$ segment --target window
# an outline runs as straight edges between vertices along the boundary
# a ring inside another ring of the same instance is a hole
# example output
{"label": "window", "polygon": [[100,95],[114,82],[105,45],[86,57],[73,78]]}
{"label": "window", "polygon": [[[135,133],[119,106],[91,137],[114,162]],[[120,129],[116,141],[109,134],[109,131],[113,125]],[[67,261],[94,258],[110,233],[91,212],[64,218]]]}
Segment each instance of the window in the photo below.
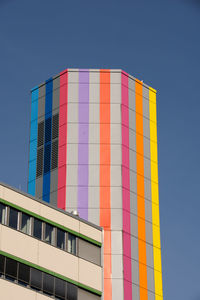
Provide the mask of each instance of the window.
{"label": "window", "polygon": [[33,236],[39,239],[42,239],[42,222],[38,219],[35,218],[34,221]]}
{"label": "window", "polygon": [[10,207],[9,222],[9,227],[14,228],[12,229],[17,229],[18,219],[18,211],[15,209]]}
{"label": "window", "polygon": [[4,204],[0,203],[0,224],[6,224],[6,206]]}
{"label": "window", "polygon": [[48,274],[44,273],[43,274],[43,292],[44,292],[50,295],[54,294],[54,277]]}
{"label": "window", "polygon": [[73,235],[69,233],[68,236],[68,252],[73,253],[71,254],[76,254],[76,237]]}
{"label": "window", "polygon": [[31,287],[32,287],[38,290],[41,290],[42,284],[42,272],[36,269],[32,268],[31,269],[31,278],[30,283]]}
{"label": "window", "polygon": [[65,287],[66,285],[65,281],[62,280],[58,278],[55,278],[55,296],[61,299],[65,299]]}
{"label": "window", "polygon": [[9,258],[6,258],[6,269],[5,271],[6,277],[13,280],[17,278],[17,261],[14,260]]}
{"label": "window", "polygon": [[64,250],[65,248],[65,232],[62,230],[58,228],[57,229],[57,247]]}
{"label": "window", "polygon": [[5,259],[5,257],[1,255],[0,256],[0,277],[3,273],[4,274]]}
{"label": "window", "polygon": [[68,283],[67,286],[67,299],[72,300],[77,300],[77,287],[75,285]]}
{"label": "window", "polygon": [[30,216],[26,215],[28,214],[22,213],[21,224],[21,230],[22,232],[30,235],[30,226],[31,220]]}
{"label": "window", "polygon": [[19,262],[18,273],[18,280],[20,283],[27,284],[28,286],[30,279],[30,267],[24,264],[20,263]]}
{"label": "window", "polygon": [[26,287],[36,290],[60,300],[77,300],[78,295],[79,293],[79,298],[90,299],[99,299],[102,298],[83,289],[79,288],[75,285],[42,271],[31,267],[25,264],[16,261],[7,257],[0,255],[0,277],[5,274],[5,278],[15,282]]}
{"label": "window", "polygon": [[51,225],[46,223],[45,226],[45,236],[44,240],[49,243],[52,244],[54,243],[54,227]]}
{"label": "window", "polygon": [[96,245],[91,244],[93,243],[88,243],[88,242],[82,239],[79,239],[78,250],[78,255],[79,257],[87,260],[98,265],[101,265],[101,247],[100,247]]}

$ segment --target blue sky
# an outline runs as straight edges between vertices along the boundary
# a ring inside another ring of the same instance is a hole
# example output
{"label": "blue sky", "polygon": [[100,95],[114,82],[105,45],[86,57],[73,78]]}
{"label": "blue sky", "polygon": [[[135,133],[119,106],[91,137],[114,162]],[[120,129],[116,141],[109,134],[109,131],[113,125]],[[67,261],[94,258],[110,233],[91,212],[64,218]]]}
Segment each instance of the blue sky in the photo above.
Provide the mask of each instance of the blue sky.
{"label": "blue sky", "polygon": [[199,213],[200,209],[199,177],[200,159],[199,153],[200,145],[199,131],[200,91],[199,85],[200,69],[200,0],[122,0],[100,0],[71,1],[63,0],[56,1],[50,0],[36,1],[18,0],[0,0],[0,104],[0,180],[26,191],[28,164],[28,149],[30,106],[30,89],[36,85],[66,68],[120,68],[158,90],[158,134],[161,230],[164,299],[200,300],[200,237],[199,233],[200,223]]}

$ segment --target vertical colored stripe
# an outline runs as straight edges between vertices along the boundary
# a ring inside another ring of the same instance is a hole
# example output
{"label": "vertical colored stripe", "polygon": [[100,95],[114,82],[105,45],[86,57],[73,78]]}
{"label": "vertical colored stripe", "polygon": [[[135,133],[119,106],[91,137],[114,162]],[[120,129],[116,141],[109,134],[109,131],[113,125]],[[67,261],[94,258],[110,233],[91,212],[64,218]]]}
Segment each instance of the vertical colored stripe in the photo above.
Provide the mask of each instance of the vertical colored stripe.
{"label": "vertical colored stripe", "polygon": [[149,101],[150,125],[150,141],[151,163],[151,185],[152,207],[152,223],[157,225],[153,225],[153,244],[154,266],[154,271],[155,293],[155,300],[159,300],[163,299],[162,280],[161,252],[160,241],[160,236],[159,213],[159,206],[158,183],[158,167],[157,162],[158,164],[157,155],[157,129],[156,106],[156,91],[150,88],[149,91]]}
{"label": "vertical colored stripe", "polygon": [[144,300],[148,300],[147,285],[147,277],[146,254],[146,241],[145,224],[144,219],[145,221],[145,216],[144,183],[144,152],[143,129],[143,101],[142,94],[143,96],[142,87],[142,83],[137,80],[135,84],[136,102],[136,154],[137,176],[137,203],[138,215],[141,215],[138,218],[138,233],[139,267],[139,273],[140,295],[140,299]]}
{"label": "vertical colored stripe", "polygon": [[35,195],[36,175],[36,170],[37,150],[37,136],[38,108],[38,104],[39,90],[40,89],[36,88],[32,91],[31,108],[31,120],[30,131],[30,135],[29,164],[29,170],[28,189],[28,193],[34,196]]}
{"label": "vertical colored stripe", "polygon": [[[99,162],[100,156],[99,139],[100,135],[99,128],[99,109],[100,87],[99,83],[100,77],[99,69],[95,72],[91,71],[89,73],[90,78],[89,79],[90,84],[89,85],[89,115],[89,145],[88,143],[89,151],[89,182],[88,187],[89,185],[88,196],[88,221],[89,221],[99,226]],[[93,135],[94,129],[96,133],[94,137],[94,133]]]}
{"label": "vertical colored stripe", "polygon": [[84,218],[84,219],[88,220],[88,152],[89,146],[88,148],[89,126],[89,70],[80,70],[79,73],[79,112],[78,119],[79,123],[78,150],[78,209],[80,217]]}
{"label": "vertical colored stripe", "polygon": [[[111,213],[110,209],[111,205],[110,200],[110,70],[100,70],[100,224],[104,229],[104,300],[112,300],[112,289],[111,266]],[[105,104],[107,105],[105,110]]]}
{"label": "vertical colored stripe", "polygon": [[67,160],[67,115],[68,109],[67,111],[68,97],[68,73],[66,69],[65,71],[61,72],[60,75],[60,91],[59,112],[59,133],[58,154],[58,185],[57,204],[58,208],[64,209],[65,211],[66,207],[66,192]]}
{"label": "vertical colored stripe", "polygon": [[122,153],[122,195],[123,217],[123,254],[124,276],[124,300],[132,300],[132,282],[131,259],[131,238],[130,233],[131,235],[130,224],[130,179],[129,156],[129,103],[128,76],[122,73],[121,83],[122,85],[122,96],[121,100],[122,106],[121,113],[122,113],[121,117],[122,127],[122,146],[123,144]]}
{"label": "vertical colored stripe", "polygon": [[43,200],[49,203],[50,201],[50,179],[51,159],[51,148],[52,124],[52,98],[53,82],[51,77],[50,79],[46,81],[46,91],[45,112],[45,134],[44,141],[45,139],[44,150],[44,166],[43,185]]}

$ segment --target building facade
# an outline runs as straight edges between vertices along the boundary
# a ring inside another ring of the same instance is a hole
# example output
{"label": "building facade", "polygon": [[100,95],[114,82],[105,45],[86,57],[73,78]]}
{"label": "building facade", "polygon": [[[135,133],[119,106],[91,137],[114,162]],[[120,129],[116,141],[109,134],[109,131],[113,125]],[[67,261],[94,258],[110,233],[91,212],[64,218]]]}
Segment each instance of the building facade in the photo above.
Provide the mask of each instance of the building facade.
{"label": "building facade", "polygon": [[67,211],[77,210],[81,217],[104,228],[104,273],[103,294],[104,300],[163,300],[159,211],[158,178],[156,100],[156,91],[128,74],[120,70],[105,70],[67,69],[39,86],[32,90],[28,192],[51,204]]}
{"label": "building facade", "polygon": [[101,249],[103,234],[101,228],[68,213],[53,207],[26,194],[22,193],[0,183],[0,294],[0,298],[6,300],[16,299],[33,300],[47,300],[51,298],[73,300],[101,300],[102,286],[103,275],[101,261]]}

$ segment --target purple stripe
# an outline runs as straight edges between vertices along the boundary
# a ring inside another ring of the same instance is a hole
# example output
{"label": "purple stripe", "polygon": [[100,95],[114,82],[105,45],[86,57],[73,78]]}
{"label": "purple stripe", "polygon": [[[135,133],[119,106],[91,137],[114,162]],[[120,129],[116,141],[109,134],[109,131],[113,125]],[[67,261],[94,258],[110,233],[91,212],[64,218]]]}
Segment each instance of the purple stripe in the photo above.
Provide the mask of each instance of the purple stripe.
{"label": "purple stripe", "polygon": [[89,126],[89,70],[80,70],[79,73],[79,133],[78,156],[78,208],[79,216],[84,219],[88,220],[88,148]]}

